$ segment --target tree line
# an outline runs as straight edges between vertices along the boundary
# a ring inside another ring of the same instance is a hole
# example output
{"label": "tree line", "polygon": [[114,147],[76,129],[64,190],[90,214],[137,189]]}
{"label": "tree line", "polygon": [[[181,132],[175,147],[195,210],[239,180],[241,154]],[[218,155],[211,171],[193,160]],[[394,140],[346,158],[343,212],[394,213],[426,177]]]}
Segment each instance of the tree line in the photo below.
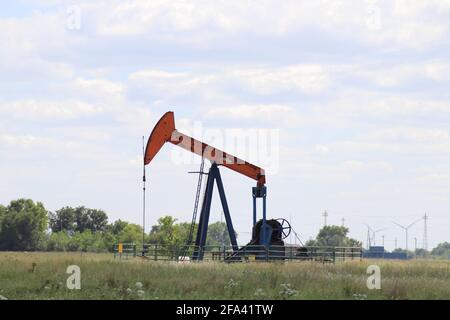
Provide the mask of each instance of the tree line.
{"label": "tree line", "polygon": [[[120,242],[141,244],[143,239],[148,244],[159,244],[181,246],[185,244],[192,224],[184,222],[179,223],[176,219],[170,216],[161,217],[148,233],[143,233],[142,226],[120,220],[109,223],[107,213],[102,210],[87,208],[83,206],[75,207],[67,206],[53,212],[47,210],[41,202],[35,202],[30,199],[20,199],[11,201],[7,206],[0,205],[0,250],[5,251],[80,251],[103,252],[111,251],[113,245]],[[207,240],[207,245],[212,246],[231,245],[225,223],[217,222],[210,225]],[[195,234],[197,226],[195,224],[194,229]]]}
{"label": "tree line", "polygon": [[[144,236],[145,243],[167,245],[184,246],[189,235],[191,224],[186,222],[178,222],[175,218],[168,216],[161,217],[148,233],[143,233],[142,226],[124,221],[118,220],[110,223],[106,211],[87,208],[83,206],[75,207],[67,206],[53,212],[47,210],[41,202],[35,202],[30,199],[19,199],[11,201],[7,206],[0,205],[0,251],[80,251],[103,252],[111,251],[113,245],[120,242],[141,244]],[[362,246],[361,242],[348,237],[349,229],[345,227],[329,225],[321,229],[315,239],[309,240],[305,245],[310,246],[322,246],[341,247]],[[206,245],[219,247],[231,245],[226,225],[222,222],[217,222],[209,225]],[[409,252],[408,256],[426,258],[431,257],[450,258],[450,243],[444,241],[430,251],[419,249],[415,252]],[[198,226],[194,225],[194,237]]]}

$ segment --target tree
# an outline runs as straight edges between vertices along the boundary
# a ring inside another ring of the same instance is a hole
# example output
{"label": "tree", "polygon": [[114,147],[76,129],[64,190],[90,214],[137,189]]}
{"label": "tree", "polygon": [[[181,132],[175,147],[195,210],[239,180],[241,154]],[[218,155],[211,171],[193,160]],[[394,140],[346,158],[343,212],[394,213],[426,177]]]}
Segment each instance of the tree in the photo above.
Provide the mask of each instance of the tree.
{"label": "tree", "polygon": [[[120,232],[117,237],[118,242],[125,243],[136,243],[134,244],[142,243],[143,231],[142,227],[136,224],[127,224]],[[146,236],[145,239],[143,240],[146,240]]]}
{"label": "tree", "polygon": [[125,221],[123,221],[119,219],[113,223],[109,224],[107,227],[107,231],[115,235],[118,235],[129,223]]}
{"label": "tree", "polygon": [[209,246],[215,246],[220,247],[227,246],[231,246],[231,242],[228,231],[226,223],[222,222],[216,222],[211,224],[210,224],[208,228],[208,232],[206,241],[206,245]]}
{"label": "tree", "polygon": [[328,225],[323,227],[319,232],[315,240],[311,240],[306,243],[307,246],[320,246],[343,247],[358,247],[362,246],[362,243],[354,239],[347,237],[349,229],[343,226]]}
{"label": "tree", "polygon": [[0,229],[0,250],[34,250],[38,249],[44,239],[48,221],[47,211],[41,202],[34,203],[31,199],[20,199],[11,201],[4,211]]}
{"label": "tree", "polygon": [[152,226],[149,236],[150,243],[165,245],[177,245],[182,244],[182,241],[180,232],[180,228],[175,226],[176,219],[170,216],[166,216],[159,218],[157,222],[159,224]]}
{"label": "tree", "polygon": [[[180,245],[184,245],[188,242],[189,235],[191,228],[191,223],[185,222],[181,222],[183,223],[176,224],[174,227],[178,229],[177,233],[178,233],[178,242]],[[194,225],[192,241],[194,241],[197,233],[198,225],[196,224]]]}
{"label": "tree", "polygon": [[75,231],[78,232],[83,232],[88,229],[89,223],[89,217],[87,211],[87,209],[83,206],[79,206],[81,207],[74,208],[75,220],[76,225],[75,227]]}
{"label": "tree", "polygon": [[417,248],[419,249],[416,249],[414,253],[416,258],[428,258],[430,254],[428,251],[422,248]]}
{"label": "tree", "polygon": [[431,254],[432,256],[439,257],[447,258],[450,257],[450,243],[446,242],[445,242],[438,244],[433,250],[432,248]]}
{"label": "tree", "polygon": [[106,213],[102,210],[94,209],[88,209],[89,222],[89,226],[88,227],[92,232],[105,231],[108,223],[108,217]]}
{"label": "tree", "polygon": [[2,220],[6,213],[6,208],[2,205],[0,205],[0,233],[1,231]]}
{"label": "tree", "polygon": [[46,249],[49,251],[70,251],[69,246],[71,239],[67,232],[63,231],[59,232],[52,232],[49,236],[47,240]]}
{"label": "tree", "polygon": [[74,209],[75,219],[76,224],[75,231],[82,232],[89,230],[93,232],[101,231],[105,231],[108,223],[108,216],[103,210],[85,208],[83,205]]}
{"label": "tree", "polygon": [[66,231],[72,233],[76,230],[76,222],[75,209],[71,207],[64,207],[54,212],[56,213],[50,212],[49,215],[49,225],[53,233],[54,232]]}

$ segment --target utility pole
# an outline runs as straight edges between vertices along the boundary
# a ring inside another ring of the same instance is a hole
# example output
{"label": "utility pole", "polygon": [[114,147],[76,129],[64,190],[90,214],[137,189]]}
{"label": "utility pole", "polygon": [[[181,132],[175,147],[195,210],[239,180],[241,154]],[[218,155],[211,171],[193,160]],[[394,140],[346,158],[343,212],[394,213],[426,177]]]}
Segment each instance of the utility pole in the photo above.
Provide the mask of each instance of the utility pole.
{"label": "utility pole", "polygon": [[143,176],[142,180],[143,184],[142,183],[143,199],[143,203],[142,230],[142,255],[144,258],[145,254],[145,225],[146,205],[146,180],[145,159],[145,138],[146,137],[142,136],[142,142],[143,162]]}
{"label": "utility pole", "polygon": [[[291,245],[292,243],[292,233],[291,231],[289,241]],[[290,221],[289,222],[292,228],[292,213],[290,216]]]}
{"label": "utility pole", "polygon": [[384,248],[385,244],[385,235],[382,235],[382,245]]}
{"label": "utility pole", "polygon": [[342,227],[345,227],[345,218],[344,217],[341,219],[342,223]]}
{"label": "utility pole", "polygon": [[423,249],[427,250],[428,252],[428,244],[427,227],[427,223],[428,217],[426,212],[423,218],[424,220],[424,225],[423,242]]}
{"label": "utility pole", "polygon": [[370,226],[367,225],[368,230],[367,231],[367,249],[369,250],[371,245],[371,241],[370,230],[371,230]]}
{"label": "utility pole", "polygon": [[326,210],[325,210],[322,215],[324,218],[324,226],[327,226],[327,220],[328,214]]}
{"label": "utility pole", "polygon": [[415,249],[414,254],[415,258],[417,258],[417,239],[415,236],[414,241],[415,245]]}

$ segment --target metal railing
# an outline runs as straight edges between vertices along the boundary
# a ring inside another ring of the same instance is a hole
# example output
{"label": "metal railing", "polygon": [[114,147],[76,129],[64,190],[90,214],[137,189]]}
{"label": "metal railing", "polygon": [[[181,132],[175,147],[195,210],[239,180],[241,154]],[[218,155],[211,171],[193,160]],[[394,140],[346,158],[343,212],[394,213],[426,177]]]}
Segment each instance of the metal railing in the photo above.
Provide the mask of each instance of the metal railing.
{"label": "metal railing", "polygon": [[[201,260],[206,261],[229,262],[249,262],[253,261],[257,262],[296,261],[315,261],[325,263],[333,263],[341,261],[354,260],[362,260],[362,256],[363,251],[361,247],[313,247],[291,246],[277,246],[275,245],[267,247],[259,245],[244,246],[240,247],[238,251],[233,251],[232,246],[206,246],[202,247],[192,246],[176,246],[156,244],[147,244],[138,254],[147,259],[155,261],[175,261],[179,262],[190,261],[197,261]],[[114,257],[125,258],[136,257],[138,253],[136,244],[122,244],[122,252],[119,254],[119,245],[114,245]]]}
{"label": "metal railing", "polygon": [[126,259],[135,258],[137,255],[137,248],[136,244],[132,243],[117,243],[119,244],[114,244],[112,250],[114,254],[114,258]]}

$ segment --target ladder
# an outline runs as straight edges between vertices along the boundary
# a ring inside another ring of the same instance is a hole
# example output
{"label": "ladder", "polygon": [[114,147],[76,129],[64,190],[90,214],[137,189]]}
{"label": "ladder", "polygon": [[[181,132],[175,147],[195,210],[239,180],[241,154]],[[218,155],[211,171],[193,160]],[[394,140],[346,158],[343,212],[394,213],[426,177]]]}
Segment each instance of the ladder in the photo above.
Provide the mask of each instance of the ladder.
{"label": "ladder", "polygon": [[199,172],[198,182],[195,200],[192,218],[188,238],[186,242],[186,246],[182,257],[183,259],[185,258],[190,245],[192,244],[193,236],[195,228],[197,214],[200,200],[200,197],[204,172],[203,173],[205,160],[203,157],[202,159]]}

